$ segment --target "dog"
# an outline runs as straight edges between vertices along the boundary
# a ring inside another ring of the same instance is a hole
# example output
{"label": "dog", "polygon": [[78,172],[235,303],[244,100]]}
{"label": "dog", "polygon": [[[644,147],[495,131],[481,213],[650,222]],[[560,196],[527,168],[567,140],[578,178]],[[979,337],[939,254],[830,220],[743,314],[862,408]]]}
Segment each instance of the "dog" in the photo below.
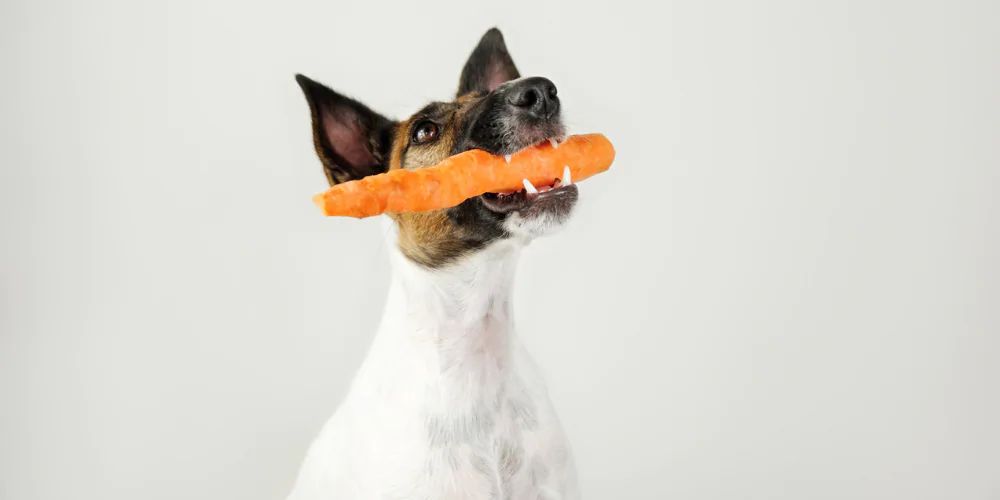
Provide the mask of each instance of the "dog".
{"label": "dog", "polygon": [[[377,334],[344,399],[310,445],[288,500],[546,500],[580,498],[572,452],[537,366],[516,337],[511,294],[519,252],[534,239],[563,230],[578,200],[578,189],[571,179],[560,179],[548,186],[532,186],[527,180],[522,191],[479,195],[451,208],[428,212],[389,214],[392,281]],[[387,118],[358,101],[300,74],[295,78],[304,93],[311,116],[314,146],[330,186],[396,169],[414,170],[433,166],[448,157],[474,148],[504,156],[548,140],[557,145],[566,135],[557,88],[548,78],[520,76],[499,30],[493,27],[482,36],[462,69],[454,101],[430,103],[405,120]]]}

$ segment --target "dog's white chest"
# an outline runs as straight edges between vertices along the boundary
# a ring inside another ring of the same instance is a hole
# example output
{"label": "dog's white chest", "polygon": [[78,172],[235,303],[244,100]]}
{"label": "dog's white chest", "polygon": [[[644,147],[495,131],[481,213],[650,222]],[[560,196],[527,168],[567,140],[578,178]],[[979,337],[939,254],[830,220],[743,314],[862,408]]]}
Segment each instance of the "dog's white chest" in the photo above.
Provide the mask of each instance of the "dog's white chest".
{"label": "dog's white chest", "polygon": [[[428,276],[405,261],[395,261],[397,273],[379,332],[346,398],[312,444],[289,500],[378,500],[401,499],[467,500],[578,499],[575,473],[570,449],[546,392],[544,383],[531,358],[514,338],[507,295],[512,272],[503,265],[471,265],[467,275]],[[484,251],[484,259],[498,258]]]}
{"label": "dog's white chest", "polygon": [[334,499],[352,500],[371,499],[460,499],[464,500],[539,499],[577,499],[572,459],[563,433],[541,386],[514,375],[503,385],[481,393],[462,383],[438,385],[405,368],[396,373],[396,377],[409,379],[405,387],[424,387],[423,394],[408,395],[385,384],[386,378],[370,385],[359,378],[360,384],[325,427],[309,452],[291,500]]}

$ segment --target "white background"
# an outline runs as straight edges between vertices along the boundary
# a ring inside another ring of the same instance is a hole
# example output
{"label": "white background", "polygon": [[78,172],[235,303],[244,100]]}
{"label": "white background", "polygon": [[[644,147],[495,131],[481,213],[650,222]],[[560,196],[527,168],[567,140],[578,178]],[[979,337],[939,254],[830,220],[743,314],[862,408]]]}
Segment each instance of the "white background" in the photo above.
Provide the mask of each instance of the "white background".
{"label": "white background", "polygon": [[582,184],[580,212],[566,232],[529,247],[518,273],[515,306],[521,334],[543,368],[576,453],[587,499],[1000,499],[1000,152],[999,5],[994,1],[702,2],[417,2],[69,1],[7,0],[0,5],[0,330],[0,499],[281,499],[287,492],[308,443],[338,402],[372,338],[389,280],[379,220],[323,219],[309,199],[326,185],[310,141],[307,105],[292,76],[300,71],[397,118],[452,94],[465,58],[486,28],[499,25],[523,74],[548,76],[558,84],[572,132],[602,132],[614,141],[619,154],[612,171]]}

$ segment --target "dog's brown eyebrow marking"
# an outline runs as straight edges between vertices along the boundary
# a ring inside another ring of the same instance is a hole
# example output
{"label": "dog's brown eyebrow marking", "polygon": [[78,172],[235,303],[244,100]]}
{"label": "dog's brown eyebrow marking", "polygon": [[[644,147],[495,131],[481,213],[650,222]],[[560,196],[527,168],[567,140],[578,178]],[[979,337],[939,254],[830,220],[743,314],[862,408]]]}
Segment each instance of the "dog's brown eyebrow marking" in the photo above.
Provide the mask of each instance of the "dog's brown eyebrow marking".
{"label": "dog's brown eyebrow marking", "polygon": [[442,107],[446,107],[450,103],[438,102],[433,102],[428,104],[413,114],[413,118],[420,117],[424,117],[431,116],[435,115],[434,111],[439,111]]}
{"label": "dog's brown eyebrow marking", "polygon": [[480,98],[485,96],[488,93],[484,91],[474,91],[458,96],[455,102],[458,103],[463,103],[471,100]]}

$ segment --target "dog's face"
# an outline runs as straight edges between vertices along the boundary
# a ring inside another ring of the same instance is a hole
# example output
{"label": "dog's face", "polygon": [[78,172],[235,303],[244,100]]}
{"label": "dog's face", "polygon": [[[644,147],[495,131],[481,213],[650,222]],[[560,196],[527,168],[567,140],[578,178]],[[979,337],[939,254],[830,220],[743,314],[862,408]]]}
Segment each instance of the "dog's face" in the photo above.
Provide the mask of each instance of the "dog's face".
{"label": "dog's face", "polygon": [[[419,169],[433,166],[450,156],[472,149],[480,149],[496,155],[507,155],[544,141],[563,139],[565,134],[556,86],[545,78],[521,78],[508,52],[500,32],[493,28],[483,36],[462,70],[456,100],[449,102],[432,102],[404,121],[393,120],[300,74],[296,78],[306,96],[312,116],[314,144],[330,185],[398,169]],[[539,186],[541,193],[489,193],[466,200],[456,207],[423,213],[390,214],[398,225],[400,248],[407,257],[424,266],[436,268],[448,265],[499,240],[511,238],[529,239],[559,229],[569,217],[578,197],[576,185],[560,186]]]}

